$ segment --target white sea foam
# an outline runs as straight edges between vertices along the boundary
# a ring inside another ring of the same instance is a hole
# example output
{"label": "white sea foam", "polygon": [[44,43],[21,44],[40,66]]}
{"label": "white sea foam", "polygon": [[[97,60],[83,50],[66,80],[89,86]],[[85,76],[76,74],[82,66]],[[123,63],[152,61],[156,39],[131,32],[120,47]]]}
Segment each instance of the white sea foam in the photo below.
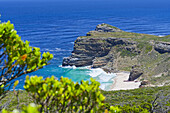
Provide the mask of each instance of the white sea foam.
{"label": "white sea foam", "polygon": [[103,69],[99,68],[95,69],[90,69],[91,72],[88,74],[95,79],[100,82],[101,85],[100,86],[101,89],[105,90],[109,90],[111,85],[113,84],[113,80],[112,79],[117,75],[113,73],[106,73]]}
{"label": "white sea foam", "polygon": [[85,66],[83,67],[76,67],[79,69],[91,69],[91,66]]}
{"label": "white sea foam", "polygon": [[61,48],[55,48],[55,51],[64,51],[66,50],[62,50]]}
{"label": "white sea foam", "polygon": [[59,67],[65,68],[78,69],[91,69],[91,66],[78,67],[74,66],[76,65],[70,66],[65,66],[59,65]]}
{"label": "white sea foam", "polygon": [[164,37],[166,35],[157,35],[160,37]]}
{"label": "white sea foam", "polygon": [[59,65],[59,67],[65,68],[76,69],[77,67],[73,65],[74,66],[65,66]]}
{"label": "white sea foam", "polygon": [[92,77],[96,77],[100,75],[101,73],[102,75],[103,70],[100,68],[96,68],[98,69],[91,69],[91,73],[89,75]]}
{"label": "white sea foam", "polygon": [[56,49],[45,49],[45,51],[53,52],[54,51],[58,52],[63,51],[73,51],[71,50],[67,50],[59,48],[54,48]]}
{"label": "white sea foam", "polygon": [[153,34],[149,34],[151,35],[155,35],[159,37],[163,37],[167,35],[161,35]]}
{"label": "white sea foam", "polygon": [[110,87],[113,83],[114,82],[110,83],[101,83],[100,86],[101,89],[104,90],[108,91],[112,89]]}
{"label": "white sea foam", "polygon": [[99,68],[95,68],[97,69],[90,69],[91,71],[89,75],[92,77],[100,77],[98,78],[105,80],[103,81],[108,81],[112,78],[116,76],[114,73],[106,73],[103,69]]}
{"label": "white sea foam", "polygon": [[117,75],[113,73],[106,73],[103,69],[99,68],[94,68],[96,69],[91,68],[91,66],[80,67],[72,66],[61,66],[61,65],[58,67],[73,69],[72,71],[68,71],[71,75],[72,73],[73,75],[74,70],[77,72],[75,73],[74,74],[75,74],[79,76],[80,72],[81,74],[83,70],[84,71],[83,73],[88,76],[90,76],[96,80],[96,81],[100,82],[101,85],[100,86],[101,89],[105,90],[109,90],[111,85],[113,84],[113,80],[112,79]]}

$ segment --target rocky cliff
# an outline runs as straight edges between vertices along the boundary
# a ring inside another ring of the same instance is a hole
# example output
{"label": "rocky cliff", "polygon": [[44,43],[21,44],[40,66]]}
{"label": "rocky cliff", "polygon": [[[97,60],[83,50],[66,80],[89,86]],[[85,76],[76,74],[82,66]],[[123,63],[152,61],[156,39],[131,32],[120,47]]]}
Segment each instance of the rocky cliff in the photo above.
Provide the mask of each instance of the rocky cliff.
{"label": "rocky cliff", "polygon": [[[90,65],[94,68],[98,68],[99,67],[104,69],[110,72],[123,71],[131,71],[131,78],[129,78],[129,79],[133,80],[139,77],[139,75],[133,73],[139,73],[141,77],[140,76],[141,81],[143,79],[155,79],[155,75],[163,74],[165,76],[169,78],[170,64],[170,36],[160,37],[152,35],[143,34],[126,32],[120,29],[110,25],[106,24],[99,24],[94,31],[92,31],[88,32],[86,36],[78,37],[74,44],[74,49],[71,56],[63,59],[63,61],[62,65],[65,66],[71,65],[72,66],[74,65],[78,67],[82,66],[86,66]],[[135,71],[131,68],[135,66],[133,65],[137,65],[140,72]],[[157,82],[157,79],[152,82]]]}

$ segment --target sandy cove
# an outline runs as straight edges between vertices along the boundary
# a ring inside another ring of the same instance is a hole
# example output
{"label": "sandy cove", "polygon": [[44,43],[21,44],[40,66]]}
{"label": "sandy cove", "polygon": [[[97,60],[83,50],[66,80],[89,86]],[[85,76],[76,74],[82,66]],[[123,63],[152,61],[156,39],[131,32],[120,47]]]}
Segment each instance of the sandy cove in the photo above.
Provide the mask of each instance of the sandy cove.
{"label": "sandy cove", "polygon": [[139,82],[135,81],[137,82],[133,81],[127,81],[129,77],[129,74],[131,73],[127,72],[119,72],[114,74],[116,74],[116,76],[113,80],[113,85],[111,86],[111,90],[123,90],[134,89],[139,88],[139,87],[141,83],[142,82]]}

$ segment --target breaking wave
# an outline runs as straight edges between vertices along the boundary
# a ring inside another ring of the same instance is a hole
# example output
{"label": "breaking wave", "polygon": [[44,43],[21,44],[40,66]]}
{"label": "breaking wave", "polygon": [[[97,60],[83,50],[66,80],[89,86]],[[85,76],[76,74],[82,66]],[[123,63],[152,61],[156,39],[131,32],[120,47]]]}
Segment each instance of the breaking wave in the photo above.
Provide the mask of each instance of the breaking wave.
{"label": "breaking wave", "polygon": [[116,75],[117,74],[111,73],[106,73],[103,69],[99,68],[91,68],[91,66],[80,67],[72,66],[64,66],[63,68],[61,65],[58,67],[62,67],[64,70],[65,68],[65,73],[66,77],[73,78],[71,79],[75,82],[80,82],[82,80],[90,80],[91,77],[95,79],[96,81],[100,82],[100,88],[103,90],[110,90],[111,85],[113,84],[113,80]]}

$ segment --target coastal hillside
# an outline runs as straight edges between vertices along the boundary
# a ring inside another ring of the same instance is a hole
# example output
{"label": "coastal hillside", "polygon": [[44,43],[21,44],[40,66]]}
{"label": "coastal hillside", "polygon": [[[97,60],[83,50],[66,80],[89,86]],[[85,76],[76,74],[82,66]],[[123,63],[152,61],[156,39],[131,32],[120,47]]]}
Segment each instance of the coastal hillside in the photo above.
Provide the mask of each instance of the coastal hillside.
{"label": "coastal hillside", "polygon": [[132,81],[136,79],[140,81],[147,80],[147,83],[143,83],[144,85],[148,84],[157,85],[166,85],[170,84],[170,35],[162,37],[152,35],[136,33],[128,32],[122,30],[116,27],[104,23],[98,25],[94,31],[88,32],[86,36],[82,36],[77,38],[74,43],[74,49],[71,56],[63,59],[62,66],[68,66],[68,65],[72,66],[74,65],[78,67],[91,65],[93,69],[94,68],[102,68],[107,72],[130,71],[129,81]]}

